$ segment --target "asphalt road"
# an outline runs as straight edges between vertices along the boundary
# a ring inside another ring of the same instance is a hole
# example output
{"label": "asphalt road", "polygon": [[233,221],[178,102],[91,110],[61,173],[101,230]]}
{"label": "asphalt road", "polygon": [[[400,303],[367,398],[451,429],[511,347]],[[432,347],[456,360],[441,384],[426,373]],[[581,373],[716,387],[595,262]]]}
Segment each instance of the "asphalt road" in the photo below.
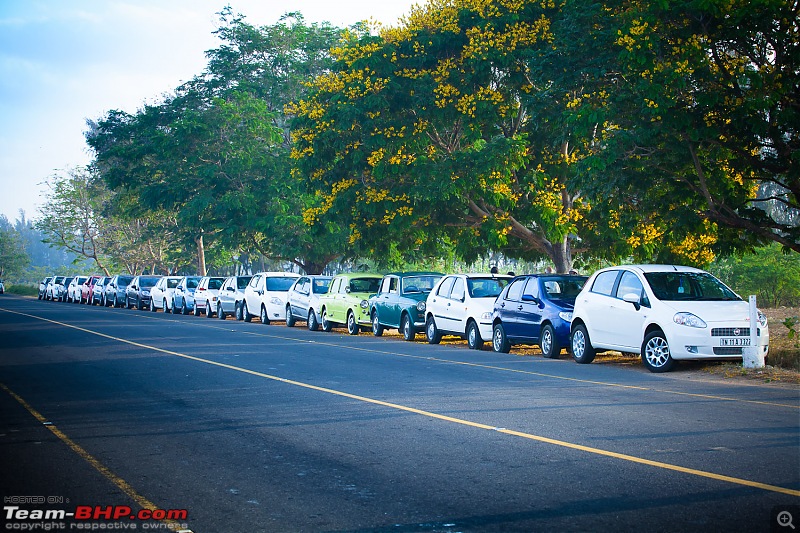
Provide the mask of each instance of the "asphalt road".
{"label": "asphalt road", "polygon": [[40,301],[4,295],[0,300],[0,442],[5,529],[23,530],[43,521],[19,513],[91,506],[185,510],[188,516],[169,522],[120,520],[50,521],[67,529],[83,526],[189,529],[195,533],[282,532],[717,531],[793,531],[775,520],[777,513],[789,509],[794,527],[800,524],[800,388],[721,382],[685,369],[659,376],[640,368],[605,364],[577,365],[565,355],[559,360],[471,351],[463,344],[435,346],[364,334],[310,332],[303,326],[267,325]]}

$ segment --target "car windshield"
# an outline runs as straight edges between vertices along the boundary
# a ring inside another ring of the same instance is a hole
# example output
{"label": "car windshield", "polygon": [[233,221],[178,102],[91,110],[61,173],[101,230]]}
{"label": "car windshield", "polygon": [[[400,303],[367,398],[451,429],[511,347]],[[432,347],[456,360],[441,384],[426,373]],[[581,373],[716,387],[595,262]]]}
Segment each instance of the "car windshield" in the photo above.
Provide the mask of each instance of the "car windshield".
{"label": "car windshield", "polygon": [[381,281],[381,278],[355,278],[350,280],[349,286],[350,292],[365,293],[377,293],[379,289]]}
{"label": "car windshield", "polygon": [[173,289],[177,287],[180,281],[180,278],[168,278],[166,283],[167,287],[168,288]]}
{"label": "car windshield", "polygon": [[193,289],[197,288],[198,284],[199,284],[200,278],[193,277],[191,278],[187,278],[186,284],[186,288],[189,289]]}
{"label": "car windshield", "polygon": [[117,285],[123,287],[129,285],[133,278],[133,276],[118,276],[117,281]]}
{"label": "car windshield", "polygon": [[570,302],[574,302],[577,296],[580,292],[588,278],[581,276],[563,276],[565,277],[542,278],[541,284],[543,291],[550,300],[557,300]]}
{"label": "car windshield", "polygon": [[653,272],[644,274],[657,299],[665,301],[740,301],[741,299],[716,278],[710,274],[703,272]]}
{"label": "car windshield", "polygon": [[468,278],[467,283],[469,294],[472,298],[480,298],[489,297],[496,298],[507,284],[509,283],[509,280],[505,278],[494,278],[488,277],[486,278]]}
{"label": "car windshield", "polygon": [[140,286],[145,288],[149,287],[153,287],[159,280],[161,278],[157,277],[141,277],[140,280]]}
{"label": "car windshield", "polygon": [[268,291],[277,292],[287,292],[295,282],[297,278],[293,277],[266,277],[266,287]]}
{"label": "car windshield", "polygon": [[221,278],[210,278],[208,284],[208,289],[216,290],[220,289],[225,279]]}
{"label": "car windshield", "polygon": [[323,294],[327,293],[331,280],[329,279],[321,279],[317,278],[313,280],[313,293],[318,294]]}
{"label": "car windshield", "polygon": [[81,284],[85,283],[88,279],[87,277],[78,277],[76,283],[77,284]]}
{"label": "car windshield", "polygon": [[241,276],[237,278],[237,288],[240,290],[244,290],[249,283],[252,278],[252,276]]}
{"label": "car windshield", "polygon": [[403,278],[402,282],[403,284],[403,294],[411,293],[430,292],[436,283],[443,276],[431,275],[424,275],[420,276],[411,276]]}

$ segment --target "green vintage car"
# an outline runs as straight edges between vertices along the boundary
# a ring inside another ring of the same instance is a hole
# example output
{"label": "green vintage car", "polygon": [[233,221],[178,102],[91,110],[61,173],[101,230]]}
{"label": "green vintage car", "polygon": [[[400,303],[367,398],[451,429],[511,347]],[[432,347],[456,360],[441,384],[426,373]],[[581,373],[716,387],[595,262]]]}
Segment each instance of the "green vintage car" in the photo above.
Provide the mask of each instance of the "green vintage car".
{"label": "green vintage car", "polygon": [[319,301],[322,327],[323,331],[330,331],[336,325],[346,325],[348,332],[352,335],[358,334],[362,326],[368,329],[371,324],[368,301],[370,297],[376,293],[382,278],[381,274],[361,273],[346,273],[335,276],[331,281],[327,293],[320,296]]}
{"label": "green vintage car", "polygon": [[379,290],[369,301],[373,335],[381,336],[385,328],[397,328],[407,341],[414,340],[417,332],[424,330],[425,322],[426,299],[433,287],[445,274],[436,272],[399,272],[386,274],[383,278]]}

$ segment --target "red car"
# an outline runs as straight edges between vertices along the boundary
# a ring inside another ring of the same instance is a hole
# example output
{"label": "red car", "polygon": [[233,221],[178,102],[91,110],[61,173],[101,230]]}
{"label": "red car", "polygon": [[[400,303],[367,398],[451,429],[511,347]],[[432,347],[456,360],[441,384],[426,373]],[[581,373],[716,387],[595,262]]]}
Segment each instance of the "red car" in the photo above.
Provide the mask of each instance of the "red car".
{"label": "red car", "polygon": [[93,275],[88,278],[86,282],[81,285],[80,303],[85,303],[88,305],[92,305],[92,293],[95,283],[103,276]]}

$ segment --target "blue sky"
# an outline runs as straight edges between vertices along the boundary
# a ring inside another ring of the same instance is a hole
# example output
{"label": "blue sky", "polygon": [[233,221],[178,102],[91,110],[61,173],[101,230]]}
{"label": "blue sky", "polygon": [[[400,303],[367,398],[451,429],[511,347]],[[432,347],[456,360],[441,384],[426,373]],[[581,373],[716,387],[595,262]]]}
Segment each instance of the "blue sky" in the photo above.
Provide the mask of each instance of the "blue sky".
{"label": "blue sky", "polygon": [[218,45],[214,32],[218,18],[216,14],[228,3],[254,25],[274,24],[285,12],[300,11],[308,22],[330,22],[337,26],[348,26],[358,21],[371,18],[392,26],[418,2],[410,0],[379,2],[372,0],[292,0],[285,2],[268,0],[0,0],[0,212],[13,222],[23,208],[28,218],[36,218],[46,192],[45,181],[51,176],[66,169],[86,164],[91,160],[83,136],[86,120],[99,118],[106,110],[117,109],[133,112],[147,102],[153,102],[202,70],[206,64],[204,52]]}

